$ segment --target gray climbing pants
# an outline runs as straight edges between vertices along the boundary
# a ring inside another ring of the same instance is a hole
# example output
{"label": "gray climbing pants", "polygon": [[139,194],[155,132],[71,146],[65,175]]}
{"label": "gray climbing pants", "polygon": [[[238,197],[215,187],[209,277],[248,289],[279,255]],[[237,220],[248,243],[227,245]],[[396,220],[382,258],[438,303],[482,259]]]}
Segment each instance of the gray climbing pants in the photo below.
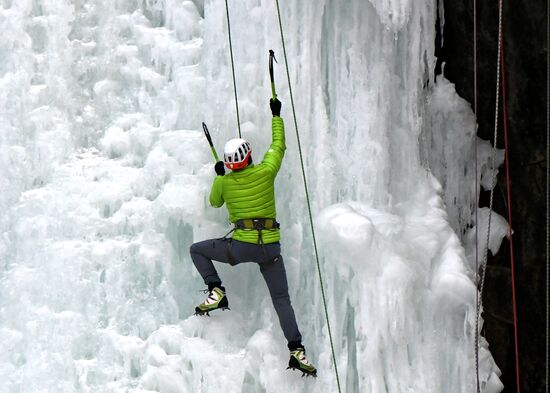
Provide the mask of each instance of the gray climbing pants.
{"label": "gray climbing pants", "polygon": [[218,283],[222,282],[217,273],[212,260],[235,265],[245,262],[254,262],[258,264],[268,288],[285,337],[290,342],[301,342],[302,338],[297,325],[294,311],[289,296],[287,279],[283,259],[280,253],[281,249],[280,242],[262,245],[243,242],[228,238],[206,240],[193,244],[189,250],[194,264],[204,280],[205,284]]}

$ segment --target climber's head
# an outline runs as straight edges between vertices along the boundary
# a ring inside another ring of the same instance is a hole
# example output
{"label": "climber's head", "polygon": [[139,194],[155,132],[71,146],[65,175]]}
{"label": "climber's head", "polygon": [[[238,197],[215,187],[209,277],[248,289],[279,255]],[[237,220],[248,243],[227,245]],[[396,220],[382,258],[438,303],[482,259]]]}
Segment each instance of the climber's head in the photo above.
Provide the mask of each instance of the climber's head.
{"label": "climber's head", "polygon": [[252,162],[251,153],[251,147],[250,143],[243,139],[239,138],[229,140],[225,145],[224,150],[224,162],[226,167],[232,170],[238,170],[244,168]]}

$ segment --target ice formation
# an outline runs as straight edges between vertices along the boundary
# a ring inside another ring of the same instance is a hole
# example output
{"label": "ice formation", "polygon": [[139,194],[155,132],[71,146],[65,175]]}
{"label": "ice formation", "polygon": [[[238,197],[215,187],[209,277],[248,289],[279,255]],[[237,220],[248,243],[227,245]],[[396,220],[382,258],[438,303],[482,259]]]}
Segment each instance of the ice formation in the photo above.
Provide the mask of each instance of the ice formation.
{"label": "ice formation", "polygon": [[[3,0],[0,4],[0,306],[0,392],[337,392],[311,241],[274,2],[270,0],[232,1],[230,6],[243,137],[251,141],[256,159],[268,147],[270,135],[268,49],[274,49],[279,58],[276,79],[287,127],[288,150],[277,182],[279,219],[283,223],[282,242],[293,302],[309,356],[319,368],[319,378],[305,380],[285,369],[289,355],[262,278],[255,266],[219,267],[233,310],[206,319],[190,316],[203,286],[187,252],[191,242],[224,235],[228,227],[225,211],[209,208],[207,197],[213,174],[211,154],[199,128],[202,120],[209,125],[218,148],[237,133],[223,0],[172,0]],[[433,76],[436,0],[293,1],[281,2],[289,61],[320,249],[335,347],[343,392],[383,393],[420,392],[470,393],[475,390],[474,347],[475,293],[471,232],[465,233],[474,211],[474,171],[464,170],[471,164],[474,128],[472,111],[447,80]],[[499,370],[482,338],[479,372],[484,393],[500,392]],[[497,217],[489,246],[495,253],[505,232],[505,220]],[[491,186],[487,148],[480,149],[484,187]],[[487,221],[483,210],[480,225]]]}

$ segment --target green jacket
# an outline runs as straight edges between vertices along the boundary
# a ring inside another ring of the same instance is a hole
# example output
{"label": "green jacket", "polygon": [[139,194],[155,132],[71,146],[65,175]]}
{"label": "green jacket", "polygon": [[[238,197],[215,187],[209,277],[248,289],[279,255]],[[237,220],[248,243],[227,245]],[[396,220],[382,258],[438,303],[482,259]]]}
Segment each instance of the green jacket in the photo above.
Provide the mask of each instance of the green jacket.
{"label": "green jacket", "polygon": [[[225,202],[229,213],[229,220],[233,223],[240,219],[253,218],[276,218],[274,183],[275,178],[280,168],[286,147],[285,142],[284,124],[281,117],[272,117],[272,142],[261,163],[257,165],[251,165],[239,171],[232,171],[223,176],[215,176],[210,195],[210,204],[214,207],[221,207]],[[258,230],[236,230],[232,239],[250,243],[258,243]],[[276,242],[280,240],[279,230],[263,230],[262,235],[262,241],[267,244]]]}

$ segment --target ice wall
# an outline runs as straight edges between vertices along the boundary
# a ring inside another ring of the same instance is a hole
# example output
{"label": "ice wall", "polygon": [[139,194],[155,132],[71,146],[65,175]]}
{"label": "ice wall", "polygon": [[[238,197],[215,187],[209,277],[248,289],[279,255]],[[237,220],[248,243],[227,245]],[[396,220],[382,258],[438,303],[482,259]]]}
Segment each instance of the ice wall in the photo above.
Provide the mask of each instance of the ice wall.
{"label": "ice wall", "polygon": [[[243,136],[251,141],[257,161],[269,143],[270,125],[267,49],[274,49],[279,60],[275,76],[287,126],[288,151],[278,179],[278,216],[283,225],[283,250],[293,301],[309,355],[319,369],[319,379],[305,380],[285,369],[289,355],[257,266],[219,267],[233,310],[205,319],[190,316],[204,286],[191,264],[187,249],[193,241],[222,236],[227,228],[226,213],[208,207],[207,195],[213,174],[210,152],[199,129],[201,120],[208,123],[218,148],[236,132],[224,2],[167,0],[70,1],[66,0],[3,0],[0,4],[0,102],[0,232],[0,381],[0,392],[76,391],[241,392],[335,392],[336,387],[307,219],[274,2],[266,0],[230,1]],[[450,160],[441,136],[458,145],[472,131],[455,125],[472,121],[466,105],[453,99],[453,88],[433,80],[436,1],[298,1],[281,2],[289,62],[318,235],[342,387],[344,392],[470,392],[474,390],[474,275],[456,232],[462,224],[443,202],[471,191],[472,180],[444,167]],[[485,392],[499,392],[498,370],[482,339],[481,376]],[[458,169],[470,157],[451,156]],[[449,178],[442,186],[432,175]],[[463,181],[465,189],[446,186]]]}

